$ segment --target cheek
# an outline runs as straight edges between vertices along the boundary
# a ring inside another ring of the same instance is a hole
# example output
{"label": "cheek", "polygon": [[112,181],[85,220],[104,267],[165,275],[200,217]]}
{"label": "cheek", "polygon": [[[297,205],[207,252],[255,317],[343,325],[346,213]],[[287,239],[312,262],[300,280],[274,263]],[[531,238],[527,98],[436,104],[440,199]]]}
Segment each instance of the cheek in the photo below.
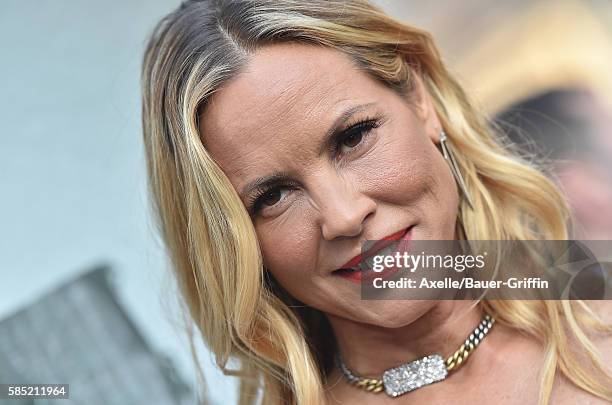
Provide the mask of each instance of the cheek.
{"label": "cheek", "polygon": [[458,209],[458,190],[447,163],[438,149],[424,133],[419,133],[419,128],[399,129],[385,136],[363,163],[360,172],[365,179],[364,189],[368,189],[371,197],[386,205],[401,209],[410,218],[421,224],[420,236],[424,239],[453,239]]}
{"label": "cheek", "polygon": [[398,130],[393,133],[385,135],[372,151],[367,158],[363,160],[359,172],[365,182],[370,195],[385,203],[403,206],[414,204],[436,187],[437,177],[440,173],[437,151],[424,135]]}
{"label": "cheek", "polygon": [[456,239],[455,231],[459,206],[459,191],[456,183],[448,164],[444,159],[440,153],[436,150],[438,159],[435,159],[434,164],[435,175],[430,199],[426,200],[428,213],[426,217],[430,222],[438,224],[436,227],[430,226],[434,231],[429,235],[428,239],[444,240]]}
{"label": "cheek", "polygon": [[256,228],[258,238],[262,252],[264,264],[279,283],[289,292],[295,296],[294,292],[316,273],[316,267],[318,232],[311,222],[297,215],[284,216],[282,221],[276,223],[272,221]]}

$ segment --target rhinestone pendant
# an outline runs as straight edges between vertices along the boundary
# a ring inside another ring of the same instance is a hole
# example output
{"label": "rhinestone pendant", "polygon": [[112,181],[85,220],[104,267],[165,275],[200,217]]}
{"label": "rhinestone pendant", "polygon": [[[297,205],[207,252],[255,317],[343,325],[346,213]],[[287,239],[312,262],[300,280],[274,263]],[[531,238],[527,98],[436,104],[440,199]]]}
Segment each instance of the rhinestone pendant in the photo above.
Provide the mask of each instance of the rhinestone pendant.
{"label": "rhinestone pendant", "polygon": [[385,371],[383,375],[383,380],[386,394],[392,397],[396,397],[404,394],[419,388],[445,379],[448,374],[443,357],[437,353],[433,355],[427,356]]}

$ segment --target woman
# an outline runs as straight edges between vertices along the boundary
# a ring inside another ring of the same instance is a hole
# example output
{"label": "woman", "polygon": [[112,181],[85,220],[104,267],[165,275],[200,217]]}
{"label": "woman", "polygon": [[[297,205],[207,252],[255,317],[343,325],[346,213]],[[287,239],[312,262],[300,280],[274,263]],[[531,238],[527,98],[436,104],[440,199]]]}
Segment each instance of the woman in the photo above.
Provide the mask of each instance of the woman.
{"label": "woman", "polygon": [[[532,301],[454,301],[362,300],[352,271],[364,240],[506,240],[567,239],[567,208],[555,186],[536,169],[508,152],[444,67],[429,35],[392,19],[365,1],[187,1],[160,22],[147,47],[143,72],[143,121],[150,182],[162,230],[187,307],[222,371],[240,377],[242,403],[257,403],[259,386],[263,387],[263,404],[468,402],[529,403],[576,403],[586,400],[612,400],[612,379],[595,351],[612,343],[608,336],[597,341],[587,325],[606,330],[601,318],[582,302]],[[393,398],[381,392],[392,384],[378,381],[384,371],[432,353],[453,354],[440,370],[440,383],[417,381],[422,386]],[[483,336],[456,350],[482,319]],[[229,359],[239,359],[239,370],[228,368]],[[611,360],[609,349],[602,359]]]}

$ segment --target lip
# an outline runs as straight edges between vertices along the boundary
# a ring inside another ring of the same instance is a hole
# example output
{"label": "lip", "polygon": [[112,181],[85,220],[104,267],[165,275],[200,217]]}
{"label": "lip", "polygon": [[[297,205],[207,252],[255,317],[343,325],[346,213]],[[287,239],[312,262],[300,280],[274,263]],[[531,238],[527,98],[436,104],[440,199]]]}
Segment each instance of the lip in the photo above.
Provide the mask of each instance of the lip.
{"label": "lip", "polygon": [[378,241],[369,249],[367,251],[356,256],[340,267],[341,268],[352,268],[357,267],[364,258],[373,256],[379,251],[383,249],[397,241],[402,239],[405,234],[409,234],[412,227],[411,225],[410,227],[402,229],[402,230],[389,235]]}
{"label": "lip", "polygon": [[[396,242],[401,241],[402,249],[407,249],[408,245],[407,242],[411,240],[413,226],[411,226],[388,236],[375,243],[370,249],[352,259],[340,268],[354,268],[365,258],[373,256],[378,252]],[[376,278],[388,278],[400,270],[395,267],[390,268],[386,268],[381,272],[375,272],[371,269],[363,270],[347,273],[342,273],[338,275],[348,280],[358,283],[365,281],[370,281]]]}

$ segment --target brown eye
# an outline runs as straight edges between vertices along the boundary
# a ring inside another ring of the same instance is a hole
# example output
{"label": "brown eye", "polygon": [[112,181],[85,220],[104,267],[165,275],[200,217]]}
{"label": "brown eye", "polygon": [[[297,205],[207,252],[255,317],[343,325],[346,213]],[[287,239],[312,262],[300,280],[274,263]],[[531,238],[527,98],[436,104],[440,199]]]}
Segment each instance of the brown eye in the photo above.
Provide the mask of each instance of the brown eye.
{"label": "brown eye", "polygon": [[361,141],[364,135],[360,132],[351,135],[347,137],[342,140],[342,144],[347,147],[352,148],[358,145]]}
{"label": "brown eye", "polygon": [[364,138],[368,136],[374,128],[378,128],[380,124],[377,119],[369,119],[358,123],[350,127],[344,131],[337,141],[339,151],[343,153],[348,153],[360,147],[364,142]]}
{"label": "brown eye", "polygon": [[276,185],[268,189],[259,191],[248,207],[249,213],[252,215],[257,215],[261,209],[272,208],[281,205],[292,192],[294,190],[296,190],[300,187],[290,182],[289,183]]}
{"label": "brown eye", "polygon": [[264,204],[268,206],[272,206],[279,202],[280,201],[281,193],[280,189],[275,189],[277,190],[273,190],[266,193],[262,196],[261,203]]}

